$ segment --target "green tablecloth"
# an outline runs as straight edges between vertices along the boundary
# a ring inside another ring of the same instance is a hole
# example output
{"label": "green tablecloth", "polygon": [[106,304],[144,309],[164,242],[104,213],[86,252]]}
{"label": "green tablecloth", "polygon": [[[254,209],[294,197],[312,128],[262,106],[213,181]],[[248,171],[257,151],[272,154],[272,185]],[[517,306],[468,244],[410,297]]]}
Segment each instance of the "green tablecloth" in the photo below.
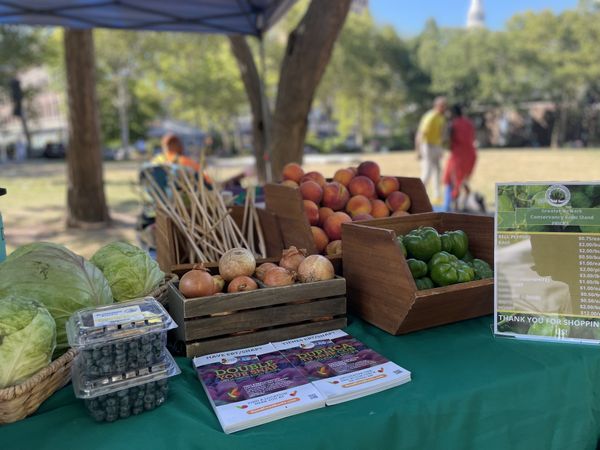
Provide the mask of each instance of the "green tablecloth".
{"label": "green tablecloth", "polygon": [[230,435],[223,433],[189,361],[182,358],[178,360],[183,372],[172,380],[171,395],[167,403],[154,411],[109,424],[97,424],[88,417],[81,402],[75,399],[69,385],[50,398],[34,416],[17,423],[0,427],[0,449],[110,449],[248,449],[275,450],[291,448],[322,449],[336,448],[378,449],[391,448],[416,449],[595,449],[600,433],[600,349],[592,347],[495,339],[490,330],[491,316],[398,337],[393,337],[357,319],[353,320],[347,331],[400,365],[412,371],[413,381],[397,388],[339,405],[301,414]]}

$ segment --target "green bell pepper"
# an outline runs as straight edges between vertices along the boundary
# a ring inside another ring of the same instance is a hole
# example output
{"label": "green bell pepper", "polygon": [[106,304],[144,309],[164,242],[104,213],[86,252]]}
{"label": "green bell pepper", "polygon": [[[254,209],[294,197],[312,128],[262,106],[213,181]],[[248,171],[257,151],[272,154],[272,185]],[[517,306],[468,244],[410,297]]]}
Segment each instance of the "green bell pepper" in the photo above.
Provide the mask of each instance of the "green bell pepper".
{"label": "green bell pepper", "polygon": [[433,281],[427,276],[415,279],[415,283],[418,290],[420,290],[431,289],[435,287]]}
{"label": "green bell pepper", "polygon": [[468,264],[460,260],[455,255],[442,251],[435,254],[431,259],[428,264],[431,278],[436,285],[443,286],[470,281],[474,278],[474,271]]}
{"label": "green bell pepper", "polygon": [[441,241],[438,233],[433,227],[421,227],[408,233],[403,239],[403,243],[407,250],[409,257],[427,262],[435,254],[441,251]]}
{"label": "green bell pepper", "polygon": [[468,250],[468,239],[467,235],[464,231],[460,230],[450,231],[446,232],[440,236],[441,241],[442,245],[442,250],[447,252],[453,254],[459,258],[463,258],[467,254]]}
{"label": "green bell pepper", "polygon": [[493,278],[494,276],[493,270],[491,268],[488,263],[480,259],[475,258],[472,263],[472,266],[474,270],[474,279],[477,280],[489,278]]}
{"label": "green bell pepper", "polygon": [[411,258],[406,260],[412,275],[415,279],[423,277],[427,275],[428,269],[427,263],[423,261]]}
{"label": "green bell pepper", "polygon": [[464,261],[470,264],[471,264],[474,258],[472,254],[467,250],[466,254],[461,258]]}
{"label": "green bell pepper", "polygon": [[402,237],[401,235],[396,237],[396,243],[400,248],[405,258],[407,257],[407,252],[406,248],[403,243],[403,235]]}

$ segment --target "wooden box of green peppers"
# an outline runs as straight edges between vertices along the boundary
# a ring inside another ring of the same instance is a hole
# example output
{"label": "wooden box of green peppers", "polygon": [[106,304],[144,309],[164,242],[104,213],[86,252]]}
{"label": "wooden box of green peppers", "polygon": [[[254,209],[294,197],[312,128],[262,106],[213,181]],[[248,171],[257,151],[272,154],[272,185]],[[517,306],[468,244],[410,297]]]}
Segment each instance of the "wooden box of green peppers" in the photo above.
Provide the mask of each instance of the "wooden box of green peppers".
{"label": "wooden box of green peppers", "polygon": [[343,237],[344,247],[344,274],[347,281],[349,306],[367,321],[393,334],[401,334],[493,313],[493,276],[494,226],[492,217],[447,213],[426,213],[408,216],[373,220],[344,225]]}

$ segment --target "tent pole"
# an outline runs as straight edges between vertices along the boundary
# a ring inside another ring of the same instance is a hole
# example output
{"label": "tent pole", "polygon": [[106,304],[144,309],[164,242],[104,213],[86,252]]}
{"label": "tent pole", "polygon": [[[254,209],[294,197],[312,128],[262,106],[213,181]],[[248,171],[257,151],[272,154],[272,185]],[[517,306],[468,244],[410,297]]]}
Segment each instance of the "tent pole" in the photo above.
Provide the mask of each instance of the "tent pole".
{"label": "tent pole", "polygon": [[271,128],[268,101],[265,88],[266,72],[265,52],[263,34],[261,33],[258,38],[259,40],[259,53],[260,67],[259,80],[263,129],[264,156],[265,160],[266,179],[267,183],[272,181],[271,164],[271,138],[270,140]]}

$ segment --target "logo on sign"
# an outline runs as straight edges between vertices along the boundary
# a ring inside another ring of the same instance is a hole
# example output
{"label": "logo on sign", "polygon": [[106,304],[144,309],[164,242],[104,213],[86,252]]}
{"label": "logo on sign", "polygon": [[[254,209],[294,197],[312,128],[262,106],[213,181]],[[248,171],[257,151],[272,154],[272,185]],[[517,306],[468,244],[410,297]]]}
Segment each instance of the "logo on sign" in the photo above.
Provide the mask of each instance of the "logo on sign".
{"label": "logo on sign", "polygon": [[551,205],[557,207],[561,207],[565,205],[570,201],[571,195],[570,190],[565,186],[560,184],[556,184],[550,186],[546,191],[545,197],[547,202]]}

